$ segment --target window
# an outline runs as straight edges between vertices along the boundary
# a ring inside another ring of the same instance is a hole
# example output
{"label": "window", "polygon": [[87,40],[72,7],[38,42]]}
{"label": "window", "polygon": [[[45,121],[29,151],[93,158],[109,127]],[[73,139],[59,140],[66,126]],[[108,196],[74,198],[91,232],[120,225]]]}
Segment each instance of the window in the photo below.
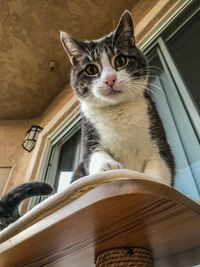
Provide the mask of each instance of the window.
{"label": "window", "polygon": [[168,141],[172,148],[176,163],[177,171],[175,178],[175,188],[187,195],[195,198],[199,198],[199,191],[198,182],[200,178],[200,144],[190,119],[185,108],[180,93],[179,95],[176,81],[172,78],[169,67],[166,63],[162,51],[162,46],[157,45],[153,51],[147,54],[150,66],[157,66],[155,67],[150,67],[151,70],[150,75],[150,90],[152,90],[152,96],[157,105],[158,110],[164,125]]}
{"label": "window", "polygon": [[182,23],[181,27],[178,32],[174,33],[172,36],[166,37],[166,45],[173,60],[187,89],[189,94],[192,99],[199,113],[200,109],[200,81],[199,77],[200,55],[199,51],[200,37],[200,11],[198,7],[192,15],[188,20],[187,23]]}
{"label": "window", "polygon": [[[150,92],[156,103],[167,134],[168,140],[172,148],[176,161],[177,167],[177,171],[175,179],[175,188],[187,195],[197,199],[200,194],[200,120],[199,116],[200,104],[200,81],[199,77],[200,55],[199,45],[200,39],[199,31],[200,25],[200,5],[199,1],[193,1],[186,10],[183,11],[160,35],[160,36],[144,49],[146,55],[149,62],[150,74],[150,82],[149,86]],[[79,161],[81,153],[80,148],[80,122],[77,121],[72,127],[67,126],[65,130],[65,135],[62,134],[52,146],[51,153],[44,177],[45,181],[50,181],[60,190],[63,184],[63,180],[69,180],[72,172]]]}
{"label": "window", "polygon": [[200,61],[199,41],[200,41],[199,29],[200,23],[200,6],[198,1],[194,1],[192,5],[171,24],[158,38],[151,49],[146,52],[150,67],[150,88],[152,91],[152,96],[156,103],[167,134],[168,140],[172,148],[175,158],[177,166],[177,171],[175,179],[175,188],[189,196],[195,198],[199,198],[200,194],[200,119],[199,115],[200,99],[200,83],[198,65]]}
{"label": "window", "polygon": [[70,139],[65,140],[65,137],[60,146],[60,151],[58,160],[58,164],[55,181],[54,186],[58,191],[60,191],[67,187],[67,186],[70,182],[70,179],[72,175],[74,170],[78,164],[80,160],[81,148],[80,139],[81,141],[81,132],[79,128],[73,135]]}
{"label": "window", "polygon": [[80,113],[76,114],[72,118],[72,119],[57,136],[53,139],[47,167],[46,168],[46,172],[44,175],[45,181],[53,185],[56,191],[61,191],[69,185],[70,181],[73,171],[76,167],[80,161],[81,155],[81,142],[80,117]]}

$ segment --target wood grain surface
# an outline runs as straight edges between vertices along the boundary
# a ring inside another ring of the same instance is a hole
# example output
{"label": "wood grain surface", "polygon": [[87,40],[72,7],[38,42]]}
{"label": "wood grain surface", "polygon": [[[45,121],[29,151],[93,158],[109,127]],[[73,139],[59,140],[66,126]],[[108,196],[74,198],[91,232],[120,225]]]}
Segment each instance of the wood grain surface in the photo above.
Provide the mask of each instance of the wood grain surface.
{"label": "wood grain surface", "polygon": [[54,212],[10,239],[0,245],[0,267],[39,267],[43,266],[54,267],[95,267],[94,259],[97,254],[104,250],[111,248],[127,246],[147,248],[151,250],[155,258],[155,266],[164,267],[189,267],[200,263],[200,207],[197,203],[177,192],[173,189],[161,184],[160,183],[135,179],[124,181],[115,181],[96,188],[92,190],[65,206]]}

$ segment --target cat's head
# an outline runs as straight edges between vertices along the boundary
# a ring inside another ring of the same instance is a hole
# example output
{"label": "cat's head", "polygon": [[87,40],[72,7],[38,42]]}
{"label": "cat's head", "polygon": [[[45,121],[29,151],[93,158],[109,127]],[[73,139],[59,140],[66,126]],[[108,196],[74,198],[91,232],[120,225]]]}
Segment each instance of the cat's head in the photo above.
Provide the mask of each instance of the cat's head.
{"label": "cat's head", "polygon": [[147,78],[147,68],[145,57],[135,45],[134,29],[132,17],[129,11],[125,11],[121,17],[115,30],[106,36],[100,39],[91,41],[78,41],[65,32],[60,32],[61,41],[66,52],[73,66],[71,76],[71,84],[80,100],[90,105],[101,106],[115,105],[123,102],[132,101],[138,96],[143,94]]}

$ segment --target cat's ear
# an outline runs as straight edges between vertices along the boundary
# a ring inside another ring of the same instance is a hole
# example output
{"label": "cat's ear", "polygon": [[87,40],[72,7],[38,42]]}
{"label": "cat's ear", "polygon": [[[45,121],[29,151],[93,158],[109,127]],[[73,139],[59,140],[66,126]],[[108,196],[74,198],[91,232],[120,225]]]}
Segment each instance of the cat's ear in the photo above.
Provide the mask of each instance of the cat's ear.
{"label": "cat's ear", "polygon": [[60,36],[61,42],[65,51],[67,54],[69,58],[72,65],[75,65],[83,54],[84,54],[83,47],[82,47],[80,42],[77,41],[67,33],[60,31]]}
{"label": "cat's ear", "polygon": [[127,10],[122,14],[122,15],[114,32],[115,39],[119,41],[120,39],[125,40],[132,40],[133,44],[135,44],[134,29],[133,21],[131,13]]}

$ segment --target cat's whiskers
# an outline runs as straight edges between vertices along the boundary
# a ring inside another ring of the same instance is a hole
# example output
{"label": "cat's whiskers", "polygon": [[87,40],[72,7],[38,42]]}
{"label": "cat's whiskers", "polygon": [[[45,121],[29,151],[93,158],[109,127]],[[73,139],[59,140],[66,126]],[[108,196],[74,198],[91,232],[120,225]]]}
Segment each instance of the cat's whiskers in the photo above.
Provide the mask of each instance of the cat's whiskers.
{"label": "cat's whiskers", "polygon": [[152,93],[148,95],[152,96],[150,95],[153,94],[154,95],[156,99],[159,104],[161,103],[159,98],[155,92],[151,89],[147,87],[146,86],[147,94],[148,92]]}
{"label": "cat's whiskers", "polygon": [[[152,83],[147,82],[146,86],[151,85],[149,86],[153,86],[156,90],[157,88],[163,95],[164,93],[161,87],[159,87],[159,86]],[[143,82],[140,83],[140,81],[136,80],[135,84],[136,83],[139,85],[143,85]],[[150,88],[149,88],[149,89],[153,90]],[[134,79],[133,78],[133,80],[134,80]]]}
{"label": "cat's whiskers", "polygon": [[[142,91],[141,90],[141,86],[140,88],[134,85],[135,86],[131,85],[132,86],[131,90],[134,92],[132,93],[136,93],[142,97],[144,97],[144,95]],[[152,106],[149,100],[147,98],[146,100],[150,108],[152,109]]]}
{"label": "cat's whiskers", "polygon": [[[145,79],[149,80],[149,78],[157,78],[155,79],[161,80],[168,83],[168,82],[165,78],[158,76],[160,75],[156,75],[148,74],[149,73],[139,76],[144,79],[147,78]],[[147,68],[149,67],[145,68],[139,69],[132,73],[132,75],[133,75],[141,71],[146,69],[148,71],[152,71],[149,69]],[[147,83],[153,86],[158,88],[163,94],[163,90],[158,86],[152,83],[149,82]],[[135,78],[131,78],[132,80],[136,80],[139,81],[139,80]]]}
{"label": "cat's whiskers", "polygon": [[143,97],[142,93],[140,91],[137,87],[133,86],[133,84],[130,84],[126,85],[126,88],[133,98],[133,102],[134,101],[134,97],[135,93],[136,93],[142,97]]}
{"label": "cat's whiskers", "polygon": [[[128,87],[126,84],[126,86],[128,89],[129,92],[131,89],[131,92],[139,94],[141,97],[145,97],[144,96],[142,89],[147,89],[147,91],[151,91],[154,96],[155,94],[155,96],[159,103],[159,101],[158,96],[157,96],[155,92],[154,92],[145,85],[144,87],[144,83],[140,84],[134,82],[134,83],[128,85]],[[147,101],[149,106],[150,106],[151,109],[152,107],[152,106],[148,99],[145,100]]]}
{"label": "cat's whiskers", "polygon": [[147,84],[154,87],[156,88],[154,89],[158,89],[163,95],[164,93],[162,89],[162,88],[155,84],[151,83],[148,82]]}
{"label": "cat's whiskers", "polygon": [[[160,100],[158,96],[153,90],[146,86],[145,89],[150,96],[151,97],[153,96],[151,94],[154,94],[153,95],[156,99],[159,104],[160,104]],[[138,85],[136,86],[140,86],[138,87],[143,88],[142,86]],[[149,92],[151,93],[150,95]]]}
{"label": "cat's whiskers", "polygon": [[163,69],[157,66],[153,65],[148,65],[150,66],[146,66],[152,69],[156,69],[155,70],[160,72],[161,74],[163,71]]}
{"label": "cat's whiskers", "polygon": [[[162,71],[159,67],[153,66],[149,66],[139,69],[135,69],[137,70],[133,72],[132,75],[142,71],[147,71],[146,75],[144,76],[148,76],[148,72],[158,72],[158,69],[161,73]],[[157,70],[154,70],[155,69]]]}
{"label": "cat's whiskers", "polygon": [[146,78],[155,78],[163,80],[163,78],[157,75],[152,75],[148,74],[146,75],[142,75],[139,77]]}
{"label": "cat's whiskers", "polygon": [[[149,81],[149,78],[153,78],[163,81],[169,84],[169,81],[163,77],[162,77],[158,75],[148,75],[147,77]],[[140,77],[146,77],[146,75],[142,76]],[[151,79],[151,80],[152,80],[153,79]]]}
{"label": "cat's whiskers", "polygon": [[157,85],[153,83],[151,83],[147,81],[146,82],[145,76],[140,76],[145,78],[140,79],[132,78],[131,77],[131,81],[134,81],[134,83],[143,84],[144,84],[145,81],[147,85],[148,84],[155,87],[163,93],[163,92],[162,88]]}
{"label": "cat's whiskers", "polygon": [[[160,80],[162,80],[168,83],[168,81],[162,77],[161,77],[157,75],[142,75],[140,76],[142,79],[149,78],[156,78]],[[148,84],[157,88],[163,93],[163,92],[162,88],[157,85],[153,83],[151,83],[147,81]],[[140,82],[140,80],[135,78],[132,78],[130,79],[138,82]]]}
{"label": "cat's whiskers", "polygon": [[156,69],[156,71],[158,71],[162,72],[164,71],[160,68],[154,65],[147,65],[144,69],[152,70]]}
{"label": "cat's whiskers", "polygon": [[130,89],[132,88],[127,87],[128,91],[130,95],[131,101],[129,102],[134,102],[134,94],[132,90]]}

